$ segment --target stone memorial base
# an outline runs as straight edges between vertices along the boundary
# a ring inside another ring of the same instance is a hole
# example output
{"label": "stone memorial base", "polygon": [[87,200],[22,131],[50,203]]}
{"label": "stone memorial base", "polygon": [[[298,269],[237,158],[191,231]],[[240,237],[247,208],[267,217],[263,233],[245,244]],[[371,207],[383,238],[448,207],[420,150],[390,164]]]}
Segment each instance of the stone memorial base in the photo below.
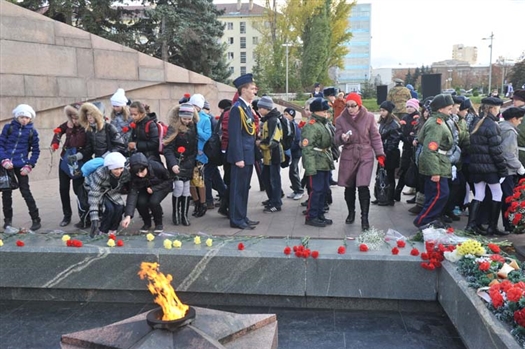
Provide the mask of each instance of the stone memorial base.
{"label": "stone memorial base", "polygon": [[177,348],[208,349],[217,349],[221,348],[230,349],[255,348],[260,349],[277,349],[277,320],[275,314],[254,314],[246,315],[195,307],[196,316],[193,322],[172,332],[167,330],[155,329],[149,326],[146,320],[147,312],[107,326],[63,335],[61,341],[61,349],[93,348],[106,349],[122,349],[126,348],[141,349],[173,349]]}

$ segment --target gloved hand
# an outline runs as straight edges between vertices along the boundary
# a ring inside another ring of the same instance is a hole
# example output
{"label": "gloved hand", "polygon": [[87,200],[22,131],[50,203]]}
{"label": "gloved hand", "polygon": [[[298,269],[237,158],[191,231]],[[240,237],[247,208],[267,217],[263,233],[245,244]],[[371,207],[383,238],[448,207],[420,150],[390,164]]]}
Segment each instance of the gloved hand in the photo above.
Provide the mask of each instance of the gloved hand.
{"label": "gloved hand", "polygon": [[384,155],[380,155],[377,157],[378,163],[381,167],[384,167],[385,166],[385,162],[386,158]]}
{"label": "gloved hand", "polygon": [[13,164],[10,159],[5,159],[2,161],[2,165],[5,169],[9,170],[13,168]]}
{"label": "gloved hand", "polygon": [[90,237],[92,238],[98,235],[99,221],[97,220],[92,220],[91,223]]}
{"label": "gloved hand", "polygon": [[81,153],[76,153],[76,154],[68,156],[68,164],[72,165],[77,161],[81,160],[83,158],[83,154]]}
{"label": "gloved hand", "polygon": [[26,176],[32,171],[32,167],[30,165],[26,165],[21,168],[20,173],[22,176]]}
{"label": "gloved hand", "polygon": [[518,175],[524,175],[525,173],[525,167],[521,166],[517,171]]}

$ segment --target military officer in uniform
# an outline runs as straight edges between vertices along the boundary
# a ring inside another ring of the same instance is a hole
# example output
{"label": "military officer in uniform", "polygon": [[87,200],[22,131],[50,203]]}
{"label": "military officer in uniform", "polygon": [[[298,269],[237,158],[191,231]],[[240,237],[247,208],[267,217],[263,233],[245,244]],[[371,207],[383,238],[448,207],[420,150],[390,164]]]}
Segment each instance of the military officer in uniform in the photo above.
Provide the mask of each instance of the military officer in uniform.
{"label": "military officer in uniform", "polygon": [[334,168],[333,158],[331,150],[333,142],[333,138],[332,134],[326,126],[329,121],[329,106],[327,101],[320,98],[315,98],[310,105],[310,110],[312,113],[310,120],[303,128],[301,133],[302,159],[304,169],[308,184],[311,189],[309,196],[307,212],[305,224],[317,227],[325,227],[332,224],[332,220],[325,218],[323,209],[325,205],[326,195],[329,190],[330,173]]}
{"label": "military officer in uniform", "polygon": [[435,97],[430,105],[432,112],[431,116],[424,125],[419,136],[419,143],[423,145],[422,151],[419,158],[419,172],[424,178],[425,185],[424,189],[425,197],[423,208],[414,221],[414,225],[420,228],[427,225],[432,225],[438,228],[443,228],[444,224],[439,219],[447,202],[449,194],[448,180],[452,175],[452,166],[448,156],[447,152],[452,149],[454,142],[453,136],[446,122],[452,110],[454,102],[450,94],[440,94]]}
{"label": "military officer in uniform", "polygon": [[255,158],[256,125],[254,116],[252,112],[251,105],[256,93],[256,86],[253,80],[252,74],[245,74],[234,80],[234,84],[238,91],[239,98],[237,102],[231,107],[228,122],[228,139],[227,162],[231,164],[230,197],[230,226],[234,228],[245,229],[254,229],[259,222],[250,220],[247,216],[248,196]]}
{"label": "military officer in uniform", "polygon": [[403,86],[403,80],[396,78],[395,80],[394,78],[395,86],[390,89],[387,96],[387,100],[392,102],[396,106],[392,112],[400,119],[406,114],[406,102],[412,98],[410,91],[407,87]]}

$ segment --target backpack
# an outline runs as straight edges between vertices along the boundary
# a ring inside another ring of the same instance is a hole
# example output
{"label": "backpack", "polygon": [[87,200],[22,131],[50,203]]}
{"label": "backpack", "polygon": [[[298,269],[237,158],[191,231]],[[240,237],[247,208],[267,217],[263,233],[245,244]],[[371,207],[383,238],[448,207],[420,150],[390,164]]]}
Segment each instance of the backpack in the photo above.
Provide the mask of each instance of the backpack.
{"label": "backpack", "polygon": [[221,146],[221,140],[220,129],[224,113],[223,113],[214,127],[212,134],[208,140],[205,144],[203,150],[204,154],[208,157],[208,163],[213,164],[211,165],[219,166],[223,165],[223,158]]}
{"label": "backpack", "polygon": [[380,167],[377,172],[375,186],[374,188],[375,196],[380,205],[383,204],[383,205],[388,203],[388,193],[390,189],[390,185],[388,181],[386,168]]}
{"label": "backpack", "polygon": [[81,168],[82,176],[87,177],[94,172],[100,167],[104,165],[104,158],[100,157],[96,157],[86,162]]}
{"label": "backpack", "polygon": [[281,143],[283,147],[283,150],[289,150],[292,146],[294,141],[295,135],[295,128],[291,121],[287,119],[283,116],[281,116],[280,121],[283,135]]}
{"label": "backpack", "polygon": [[166,135],[168,131],[168,125],[160,121],[151,120],[146,123],[145,127],[145,131],[148,136],[149,132],[151,123],[155,122],[156,123],[158,128],[159,146],[159,154],[163,154],[164,144],[163,145],[163,140]]}

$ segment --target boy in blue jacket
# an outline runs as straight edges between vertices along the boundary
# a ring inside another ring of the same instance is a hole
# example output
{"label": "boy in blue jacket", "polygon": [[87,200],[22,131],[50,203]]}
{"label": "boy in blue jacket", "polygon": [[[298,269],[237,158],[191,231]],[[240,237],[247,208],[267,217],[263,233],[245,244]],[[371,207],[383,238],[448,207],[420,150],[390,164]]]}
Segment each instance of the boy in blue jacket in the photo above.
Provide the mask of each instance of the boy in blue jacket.
{"label": "boy in blue jacket", "polygon": [[[13,171],[17,179],[20,191],[28,207],[32,222],[30,230],[34,231],[41,228],[41,222],[37,206],[30,189],[28,176],[37,163],[40,154],[38,133],[32,122],[36,116],[36,114],[32,107],[26,104],[20,104],[12,111],[13,117],[11,123],[5,124],[0,137],[0,163],[7,171]],[[4,229],[12,225],[13,212],[12,203],[12,190],[2,191],[2,201],[4,217]]]}

